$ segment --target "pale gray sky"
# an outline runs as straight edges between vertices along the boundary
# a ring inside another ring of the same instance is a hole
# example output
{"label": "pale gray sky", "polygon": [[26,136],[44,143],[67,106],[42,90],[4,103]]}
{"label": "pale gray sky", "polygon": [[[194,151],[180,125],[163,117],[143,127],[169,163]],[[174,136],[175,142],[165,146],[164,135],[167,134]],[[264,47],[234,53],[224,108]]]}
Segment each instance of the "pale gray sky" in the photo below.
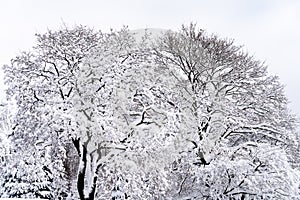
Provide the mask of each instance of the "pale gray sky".
{"label": "pale gray sky", "polygon": [[222,37],[232,38],[236,40],[236,44],[246,46],[243,48],[260,60],[264,61],[268,64],[270,73],[279,75],[282,83],[286,86],[286,93],[291,102],[290,108],[300,116],[300,79],[298,75],[300,71],[300,30],[300,0],[294,0],[181,0],[60,0],[0,0],[0,65],[7,63],[22,50],[28,50],[35,42],[35,32],[43,33],[48,29],[57,29],[64,21],[67,25],[82,24],[106,31],[112,28],[117,29],[127,24],[131,29],[148,28],[160,28],[178,30],[183,23],[196,22],[200,28],[204,29],[211,33],[215,33]]}

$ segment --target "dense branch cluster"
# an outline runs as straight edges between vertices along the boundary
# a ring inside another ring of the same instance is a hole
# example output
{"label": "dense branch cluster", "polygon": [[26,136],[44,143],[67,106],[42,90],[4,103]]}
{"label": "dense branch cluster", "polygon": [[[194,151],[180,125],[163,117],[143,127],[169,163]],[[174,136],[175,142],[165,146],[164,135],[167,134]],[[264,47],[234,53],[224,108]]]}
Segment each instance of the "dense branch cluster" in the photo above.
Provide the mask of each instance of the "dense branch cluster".
{"label": "dense branch cluster", "polygon": [[[154,39],[147,31],[140,41],[125,27],[119,31],[112,31],[108,33],[97,32],[84,26],[78,26],[72,29],[66,27],[58,31],[49,31],[45,34],[37,34],[37,44],[31,52],[25,52],[13,59],[11,65],[4,66],[6,77],[8,104],[1,106],[1,126],[0,148],[1,152],[0,197],[18,197],[60,199],[221,199],[296,199],[300,198],[299,184],[300,174],[296,156],[299,152],[296,129],[296,118],[287,110],[287,101],[277,77],[268,75],[266,66],[245,53],[230,40],[225,40],[196,29],[196,25],[184,26],[179,32],[167,32]],[[8,113],[8,107],[15,103],[15,113]]]}

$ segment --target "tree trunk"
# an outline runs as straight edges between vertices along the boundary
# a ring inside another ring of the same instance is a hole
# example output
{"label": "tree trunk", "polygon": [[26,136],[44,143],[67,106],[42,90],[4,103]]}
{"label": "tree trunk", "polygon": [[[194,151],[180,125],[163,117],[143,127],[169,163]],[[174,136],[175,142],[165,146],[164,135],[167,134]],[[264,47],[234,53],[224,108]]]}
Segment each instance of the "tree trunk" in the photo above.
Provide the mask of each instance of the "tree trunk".
{"label": "tree trunk", "polygon": [[79,168],[78,167],[77,187],[80,199],[83,200],[95,200],[96,185],[98,177],[98,171],[100,167],[100,163],[95,166],[93,166],[93,156],[91,152],[90,154],[85,146],[86,145],[81,145],[81,150],[80,147],[80,139],[73,139],[73,142],[77,150],[80,157]]}
{"label": "tree trunk", "polygon": [[77,188],[78,188],[79,195],[81,200],[82,200],[86,199],[84,197],[84,182],[86,169],[87,161],[86,157],[87,151],[85,147],[83,146],[82,145],[83,149],[82,147],[83,151],[82,154],[80,161],[78,172]]}

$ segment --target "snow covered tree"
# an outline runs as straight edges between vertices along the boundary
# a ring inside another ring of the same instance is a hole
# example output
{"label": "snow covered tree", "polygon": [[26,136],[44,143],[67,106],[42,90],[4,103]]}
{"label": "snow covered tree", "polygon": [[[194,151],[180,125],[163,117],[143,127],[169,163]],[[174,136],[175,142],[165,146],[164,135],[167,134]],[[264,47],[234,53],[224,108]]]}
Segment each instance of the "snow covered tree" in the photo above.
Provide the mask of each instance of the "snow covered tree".
{"label": "snow covered tree", "polygon": [[[198,127],[194,133],[198,138],[192,142],[194,146],[194,158],[190,155],[182,159],[192,159],[182,163],[182,167],[192,169],[190,173],[179,174],[179,191],[176,195],[195,195],[204,198],[220,199],[253,197],[251,195],[258,197],[267,197],[294,198],[299,197],[299,186],[299,173],[293,170],[288,162],[286,153],[276,151],[278,147],[284,149],[295,144],[295,119],[287,109],[287,100],[284,95],[282,85],[278,82],[278,78],[267,74],[266,66],[240,50],[241,48],[233,45],[233,41],[220,39],[215,36],[207,36],[203,30],[196,31],[196,25],[192,24],[188,27],[184,26],[180,32],[169,32],[159,40],[156,50],[157,60],[164,65],[183,72],[188,80],[186,87],[193,99],[193,103],[190,106]],[[271,181],[273,186],[261,184],[261,188],[245,183],[257,181],[261,183],[267,179]],[[259,157],[267,150],[273,155],[268,159]],[[186,194],[182,191],[184,182],[188,182],[188,178],[191,182],[187,186]],[[196,182],[202,180],[195,190],[191,191]],[[262,166],[267,173],[259,173]],[[234,176],[237,180],[234,186],[229,187],[234,181]],[[281,180],[286,180],[286,185],[281,184]],[[194,164],[186,166],[187,162]],[[275,178],[272,173],[278,173]],[[192,165],[199,165],[197,169]],[[193,174],[200,170],[198,175]],[[208,183],[204,180],[213,180]],[[287,177],[289,173],[294,174]],[[208,175],[213,172],[213,176]]]}
{"label": "snow covered tree", "polygon": [[[72,86],[74,83],[74,75],[78,70],[78,66],[82,60],[98,40],[99,34],[83,26],[79,26],[72,29],[65,28],[59,31],[54,32],[50,31],[43,35],[37,34],[37,44],[32,52],[24,52],[19,56],[12,60],[12,64],[4,66],[8,88],[7,93],[9,98],[15,100],[17,105],[17,112],[14,122],[14,130],[9,136],[17,158],[14,159],[17,165],[9,166],[17,171],[15,173],[22,173],[21,178],[28,178],[29,180],[20,180],[12,179],[16,184],[12,186],[5,185],[6,191],[11,193],[10,197],[16,196],[23,197],[37,197],[45,196],[38,191],[47,188],[47,197],[66,196],[69,189],[66,182],[70,181],[73,175],[69,173],[75,161],[70,163],[70,158],[66,158],[66,153],[72,151],[70,148],[70,121],[66,116],[66,112],[71,103],[68,99],[72,97]],[[33,187],[36,182],[40,183],[45,186],[38,186],[34,191],[29,187]],[[24,181],[28,184],[29,189],[23,189],[20,185],[24,184]],[[24,162],[19,162],[19,158],[23,158]]]}
{"label": "snow covered tree", "polygon": [[11,125],[12,125],[11,120],[12,122],[12,113],[9,111],[12,106],[10,105],[6,102],[1,102],[0,105],[0,154],[1,164],[3,164],[4,163],[6,159],[4,158],[9,154],[9,150],[10,142],[8,138],[8,135],[12,128]]}
{"label": "snow covered tree", "polygon": [[16,113],[6,138],[10,143],[10,155],[1,174],[1,197],[33,197],[55,199],[63,198],[88,200],[97,199],[245,199],[262,198],[295,199],[299,198],[299,172],[293,161],[296,147],[295,118],[287,110],[287,100],[283,93],[283,88],[276,77],[267,74],[266,66],[234,46],[232,41],[220,39],[215,36],[207,36],[202,29],[198,31],[192,23],[188,28],[184,26],[180,32],[169,32],[152,44],[148,34],[137,40],[127,27],[106,34],[81,26],[72,29],[66,28],[37,35],[37,44],[31,52],[25,52],[12,60],[12,64],[4,67],[6,79],[8,97],[16,101]]}
{"label": "snow covered tree", "polygon": [[[12,119],[11,118],[12,116],[10,112],[8,111],[10,110],[9,107],[12,107],[6,102],[1,102],[0,105],[0,167],[1,169],[5,169],[6,166],[9,159],[10,153],[10,142],[8,138],[8,134],[11,132],[12,128],[11,123]],[[5,191],[4,191],[3,187],[2,187],[6,180],[5,179],[3,175],[1,175],[0,178],[0,185],[2,189],[0,189],[0,196],[2,196]]]}
{"label": "snow covered tree", "polygon": [[[178,114],[178,110],[174,105],[180,103],[183,94],[177,87],[175,78],[155,64],[145,38],[138,44],[126,28],[118,32],[112,32],[108,34],[94,33],[90,30],[83,27],[77,27],[72,30],[66,29],[37,36],[38,42],[33,52],[23,54],[14,59],[11,66],[5,66],[6,78],[9,88],[7,92],[10,98],[15,98],[18,107],[15,123],[15,128],[11,136],[16,154],[19,160],[21,151],[24,162],[10,163],[10,167],[14,168],[19,177],[27,177],[29,180],[18,180],[14,175],[11,180],[14,184],[4,184],[8,196],[29,197],[46,197],[50,198],[69,195],[69,188],[65,185],[72,185],[74,166],[79,163],[77,182],[78,195],[82,199],[93,199],[97,189],[99,198],[109,198],[120,185],[125,184],[129,189],[132,182],[139,186],[135,181],[136,177],[133,170],[124,174],[135,165],[143,176],[149,176],[151,169],[155,170],[159,173],[158,167],[165,167],[167,151],[176,151],[169,138],[175,138]],[[153,188],[147,193],[142,191],[138,194],[134,194],[135,188],[123,192],[123,196],[151,196],[155,190],[159,190],[157,184],[151,183]],[[106,185],[109,178],[103,180],[97,180],[101,173],[115,177],[107,190],[101,191],[101,187],[96,186],[102,183]],[[70,150],[70,143],[74,145],[81,159],[77,160],[66,156]],[[30,181],[38,184],[34,189]],[[159,184],[163,178],[156,178]],[[127,184],[119,183],[123,179]],[[26,182],[26,188],[20,186]],[[29,165],[32,171],[26,170]],[[160,164],[153,164],[159,160]],[[139,177],[140,183],[144,182]],[[32,173],[33,177],[27,175]]]}
{"label": "snow covered tree", "polygon": [[[82,153],[81,166],[78,183],[84,182],[84,178],[92,177],[92,180],[97,180],[102,170],[103,175],[99,181],[99,190],[97,198],[106,199],[110,198],[110,193],[121,195],[120,192],[115,192],[123,183],[123,196],[134,198],[151,198],[154,194],[160,197],[167,191],[166,185],[161,184],[165,179],[159,171],[170,164],[176,157],[180,149],[180,140],[188,138],[182,136],[188,128],[190,120],[186,120],[186,116],[181,117],[182,114],[177,105],[187,103],[184,88],[180,87],[181,84],[168,68],[162,67],[155,62],[152,50],[146,45],[137,44],[127,29],[119,32],[108,34],[106,39],[95,48],[82,66],[77,83],[78,98],[74,98],[74,121],[76,121],[78,149]],[[103,180],[107,182],[104,171],[115,177],[115,184],[110,185],[110,189],[100,191],[107,183],[100,184]],[[85,196],[96,186],[84,187],[83,183],[81,196]],[[142,176],[149,176],[147,183],[136,177],[137,170]],[[141,188],[152,185],[153,189],[147,192]],[[136,188],[129,187],[136,184]],[[120,183],[120,179],[125,182]]]}

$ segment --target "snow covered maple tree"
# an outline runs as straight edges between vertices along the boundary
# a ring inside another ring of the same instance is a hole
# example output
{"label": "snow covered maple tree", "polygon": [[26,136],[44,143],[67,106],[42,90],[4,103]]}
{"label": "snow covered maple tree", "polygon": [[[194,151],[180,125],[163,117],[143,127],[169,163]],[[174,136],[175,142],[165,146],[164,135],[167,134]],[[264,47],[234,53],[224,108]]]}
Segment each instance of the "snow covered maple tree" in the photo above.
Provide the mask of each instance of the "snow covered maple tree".
{"label": "snow covered maple tree", "polygon": [[12,64],[4,67],[8,88],[7,92],[9,99],[15,99],[17,108],[6,138],[10,145],[10,152],[2,151],[10,155],[1,174],[1,197],[37,197],[53,199],[67,198],[72,199],[243,199],[263,198],[294,199],[299,198],[299,170],[295,166],[296,144],[295,119],[287,109],[287,100],[283,93],[283,88],[276,77],[268,75],[265,65],[245,53],[231,41],[207,35],[192,24],[178,32],[168,32],[154,42],[148,33],[137,40],[134,34],[125,27],[119,31],[112,31],[108,33],[97,32],[81,25],[72,29],[66,28],[37,35],[37,44],[31,52],[25,52],[12,60]]}

